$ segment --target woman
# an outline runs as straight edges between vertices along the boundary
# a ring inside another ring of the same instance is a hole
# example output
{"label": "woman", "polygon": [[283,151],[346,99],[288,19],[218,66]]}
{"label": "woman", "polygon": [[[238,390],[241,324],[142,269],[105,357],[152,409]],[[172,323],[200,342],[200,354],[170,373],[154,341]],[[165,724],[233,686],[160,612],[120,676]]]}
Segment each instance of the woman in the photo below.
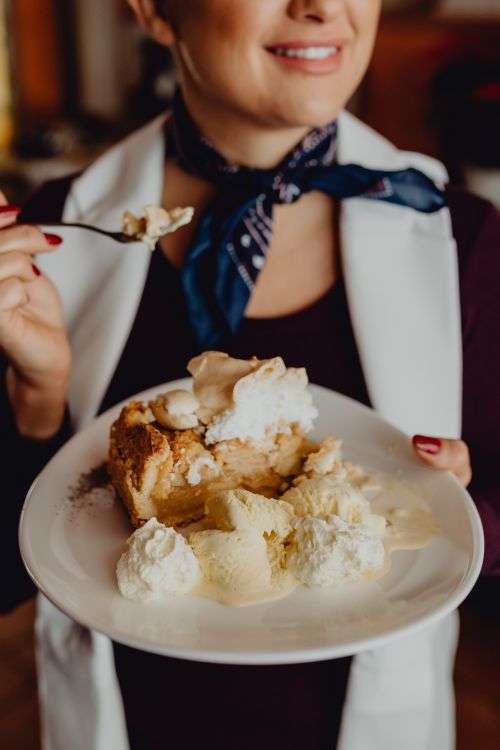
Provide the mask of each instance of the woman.
{"label": "woman", "polygon": [[[500,361],[492,352],[500,325],[498,254],[500,223],[491,205],[463,194],[447,193],[447,207],[438,186],[447,180],[443,167],[428,157],[400,152],[342,110],[367,69],[379,13],[379,0],[165,0],[129,0],[142,24],[157,41],[173,50],[181,86],[171,120],[158,119],[110,151],[81,176],[47,185],[34,197],[16,225],[16,210],[3,206],[0,215],[0,343],[4,356],[4,420],[11,466],[24,466],[8,476],[14,501],[8,506],[9,544],[3,551],[12,574],[6,599],[11,607],[31,592],[15,547],[15,528],[25,486],[65,438],[104,409],[138,391],[182,375],[189,356],[213,344],[237,356],[282,354],[288,365],[306,365],[311,379],[372,405],[414,437],[415,455],[432,467],[451,470],[465,486],[471,479],[468,440],[479,479],[473,489],[489,538],[487,565],[495,573],[500,569],[498,544],[500,493],[494,465],[500,442],[497,426]],[[45,747],[126,748],[122,716],[122,700],[131,747],[155,748],[167,743],[180,725],[189,747],[201,741],[224,747],[335,747],[350,668],[339,748],[453,748],[451,670],[456,634],[455,617],[391,646],[348,660],[279,667],[232,667],[181,662],[134,651],[74,625],[41,598],[37,626]],[[167,208],[193,204],[199,221],[163,239],[156,253],[114,245],[93,235],[67,230],[62,239],[21,223],[78,220],[116,229],[124,210],[160,203]],[[353,161],[362,168],[340,168]]]}

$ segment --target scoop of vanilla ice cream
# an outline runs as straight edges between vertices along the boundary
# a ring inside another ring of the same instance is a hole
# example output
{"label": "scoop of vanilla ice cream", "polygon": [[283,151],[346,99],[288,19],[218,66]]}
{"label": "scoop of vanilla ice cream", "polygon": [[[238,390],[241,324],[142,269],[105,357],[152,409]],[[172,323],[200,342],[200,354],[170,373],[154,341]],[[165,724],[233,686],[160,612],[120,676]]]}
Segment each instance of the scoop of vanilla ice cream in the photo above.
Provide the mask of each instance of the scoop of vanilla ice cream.
{"label": "scoop of vanilla ice cream", "polygon": [[[232,390],[232,404],[220,413],[214,415],[209,422],[205,435],[205,441],[207,445],[226,440],[238,439],[259,444],[265,443],[266,438],[279,432],[289,433],[293,424],[297,424],[305,433],[310,430],[317,415],[317,411],[313,404],[311,395],[307,389],[308,379],[304,368],[286,368],[282,359],[278,357],[273,359],[260,362],[253,370],[236,381]],[[203,404],[203,398],[197,389],[195,381],[195,391]]]}
{"label": "scoop of vanilla ice cream", "polygon": [[361,493],[348,483],[329,476],[314,476],[302,480],[298,486],[290,488],[282,495],[282,499],[289,503],[294,509],[298,516],[335,514],[348,522],[358,522],[363,514],[370,512],[370,507],[368,502]]}
{"label": "scoop of vanilla ice cream", "polygon": [[127,549],[120,558],[117,565],[117,578],[120,591],[125,598],[141,601],[151,601],[159,599],[166,595],[187,593],[200,581],[200,567],[197,559],[184,537],[172,528],[158,522],[156,518],[152,518],[145,524],[134,532],[127,541]]}
{"label": "scoop of vanilla ice cream", "polygon": [[241,529],[232,531],[208,530],[192,533],[188,539],[200,564],[204,579],[217,589],[219,599],[228,603],[246,599],[271,589],[272,572],[267,550],[267,544],[261,533],[252,529]]}
{"label": "scoop of vanilla ice cream", "polygon": [[274,532],[278,537],[283,538],[290,533],[294,516],[293,508],[287,503],[280,500],[270,499],[243,489],[235,489],[223,491],[208,498],[206,502],[206,510],[218,529],[229,531],[233,530],[254,529],[261,534],[265,533],[269,535]]}
{"label": "scoop of vanilla ice cream", "polygon": [[334,514],[338,516],[347,523],[361,523],[382,535],[386,524],[383,517],[372,513],[370,503],[359,490],[349,483],[338,478],[327,476],[315,476],[302,480],[298,486],[290,488],[280,498],[292,506],[297,516],[320,516]]}
{"label": "scoop of vanilla ice cream", "polygon": [[320,518],[310,516],[297,519],[290,547],[287,556],[288,567],[298,580],[307,586],[329,586],[336,583],[359,580],[368,577],[384,567],[386,558],[384,546],[379,536],[362,525],[347,523],[334,514]]}
{"label": "scoop of vanilla ice cream", "polygon": [[187,429],[197,427],[199,423],[196,412],[199,407],[198,399],[190,391],[179,389],[174,390],[161,394],[149,403],[152,412],[156,420],[163,426],[170,429]]}

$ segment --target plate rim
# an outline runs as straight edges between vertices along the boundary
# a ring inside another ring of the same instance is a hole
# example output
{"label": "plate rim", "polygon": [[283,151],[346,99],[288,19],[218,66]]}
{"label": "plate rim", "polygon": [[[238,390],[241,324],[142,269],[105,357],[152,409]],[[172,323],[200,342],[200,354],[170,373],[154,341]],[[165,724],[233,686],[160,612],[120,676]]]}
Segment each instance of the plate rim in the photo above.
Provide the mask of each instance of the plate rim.
{"label": "plate rim", "polygon": [[[18,526],[18,542],[24,566],[36,587],[60,612],[81,625],[129,647],[159,655],[201,662],[240,665],[268,665],[291,664],[320,661],[347,656],[382,647],[392,641],[420,631],[436,623],[455,610],[469,594],[479,577],[484,557],[484,534],[480,517],[474,501],[468,492],[451,473],[447,471],[447,479],[455,484],[464,495],[464,502],[472,538],[472,553],[466,570],[451,596],[430,612],[416,616],[410,623],[390,627],[382,634],[356,639],[345,644],[279,651],[263,650],[237,651],[205,648],[201,650],[164,646],[148,641],[146,649],[143,641],[123,635],[111,625],[104,630],[96,627],[80,613],[75,614],[73,607],[62,604],[57,595],[48,590],[36,571],[36,564],[30,555],[26,516],[36,488],[42,475],[56,459],[60,452],[73,442],[81,439],[83,434],[95,427],[98,421],[105,421],[111,412],[116,411],[132,400],[140,399],[161,389],[171,389],[175,387],[184,387],[191,382],[192,378],[183,378],[164,383],[142,391],[114,405],[93,419],[75,434],[58,450],[32,482],[23,503]],[[309,387],[332,394],[366,412],[392,430],[395,436],[409,438],[406,434],[383,417],[374,409],[351,398],[326,387],[310,383]]]}

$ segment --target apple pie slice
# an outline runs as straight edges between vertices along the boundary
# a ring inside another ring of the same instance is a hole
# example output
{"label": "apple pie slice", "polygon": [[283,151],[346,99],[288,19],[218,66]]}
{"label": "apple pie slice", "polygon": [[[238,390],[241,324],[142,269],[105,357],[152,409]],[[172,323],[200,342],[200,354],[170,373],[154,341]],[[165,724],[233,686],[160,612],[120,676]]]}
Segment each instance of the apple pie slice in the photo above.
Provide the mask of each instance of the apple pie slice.
{"label": "apple pie slice", "polygon": [[266,496],[277,496],[301,472],[305,458],[315,446],[305,436],[316,414],[307,386],[307,377],[304,370],[287,369],[280,358],[262,362],[258,360],[237,360],[218,352],[208,352],[192,360],[187,367],[194,377],[193,392],[175,390],[161,395],[149,403],[133,402],[126,405],[111,429],[108,468],[114,487],[128,508],[133,525],[138,525],[154,516],[167,525],[186,524],[203,516],[205,500],[214,492],[241,487]]}

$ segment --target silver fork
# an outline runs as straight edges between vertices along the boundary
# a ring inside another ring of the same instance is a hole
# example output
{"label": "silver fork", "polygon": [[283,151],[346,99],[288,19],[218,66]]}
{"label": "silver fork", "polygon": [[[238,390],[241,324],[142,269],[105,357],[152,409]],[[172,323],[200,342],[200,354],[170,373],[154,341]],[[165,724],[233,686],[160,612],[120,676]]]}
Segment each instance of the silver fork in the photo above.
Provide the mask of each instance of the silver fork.
{"label": "silver fork", "polygon": [[37,222],[36,226],[57,227],[73,227],[80,228],[95,232],[108,237],[118,242],[123,243],[141,242],[141,240],[133,236],[128,235],[122,232],[114,232],[105,230],[94,226],[81,223],[76,223],[56,222],[50,221],[52,222]]}

